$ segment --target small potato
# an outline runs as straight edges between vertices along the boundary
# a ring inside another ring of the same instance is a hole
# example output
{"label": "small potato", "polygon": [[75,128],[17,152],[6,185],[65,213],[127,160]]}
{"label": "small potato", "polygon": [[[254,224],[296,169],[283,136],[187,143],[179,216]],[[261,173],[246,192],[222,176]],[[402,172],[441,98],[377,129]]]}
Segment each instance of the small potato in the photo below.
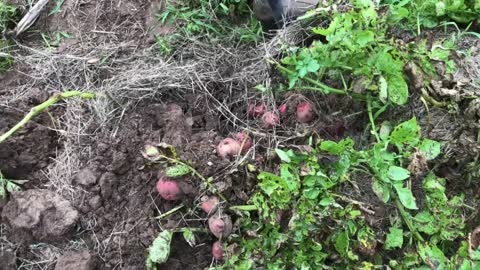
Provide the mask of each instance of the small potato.
{"label": "small potato", "polygon": [[216,212],[217,209],[220,202],[219,198],[215,196],[209,196],[211,197],[207,197],[201,204],[201,209],[209,215],[210,215]]}
{"label": "small potato", "polygon": [[[236,136],[236,140],[242,147],[242,153],[246,153],[251,146],[252,142],[249,136],[246,132],[238,132]],[[243,147],[242,145],[243,143]]]}
{"label": "small potato", "polygon": [[213,235],[220,239],[227,237],[232,231],[233,227],[231,219],[229,215],[221,214],[216,214],[208,219],[209,228]]}
{"label": "small potato", "polygon": [[219,241],[217,241],[213,243],[212,248],[212,254],[215,259],[221,261],[223,259],[224,255],[224,250],[221,242]]}
{"label": "small potato", "polygon": [[170,180],[164,177],[161,177],[157,183],[156,188],[162,198],[166,200],[176,200],[180,199],[183,194],[183,193],[179,187],[178,183],[176,181]]}
{"label": "small potato", "polygon": [[257,105],[252,103],[252,104],[249,105],[247,110],[247,114],[249,117],[253,117],[256,118],[261,116],[265,113],[266,109],[266,105],[262,103],[262,104]]}
{"label": "small potato", "polygon": [[278,108],[278,112],[279,110],[280,115],[285,116],[287,112],[287,105],[285,104],[280,105]]}
{"label": "small potato", "polygon": [[225,138],[219,143],[217,147],[217,151],[220,156],[224,158],[236,156],[240,151],[240,144],[235,140],[231,138]]}
{"label": "small potato", "polygon": [[313,109],[313,105],[309,102],[302,102],[297,105],[296,116],[297,121],[298,121],[302,123],[308,123],[315,119],[315,113]]}
{"label": "small potato", "polygon": [[262,127],[265,128],[274,128],[279,125],[280,121],[279,120],[279,115],[274,112],[267,112],[262,116],[261,121],[262,119]]}

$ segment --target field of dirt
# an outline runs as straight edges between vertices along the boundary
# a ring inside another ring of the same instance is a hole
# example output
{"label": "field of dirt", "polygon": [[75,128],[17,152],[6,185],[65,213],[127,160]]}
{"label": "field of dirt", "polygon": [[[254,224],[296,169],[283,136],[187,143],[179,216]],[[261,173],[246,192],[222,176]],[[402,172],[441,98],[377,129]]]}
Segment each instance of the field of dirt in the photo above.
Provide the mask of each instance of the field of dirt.
{"label": "field of dirt", "polygon": [[[43,15],[28,33],[18,38],[15,54],[16,64],[0,80],[0,135],[16,124],[28,111],[62,89],[71,89],[96,92],[95,101],[76,99],[65,100],[37,117],[0,147],[0,170],[7,179],[28,180],[22,187],[23,191],[13,193],[0,201],[0,270],[27,269],[85,270],[104,269],[145,269],[146,250],[161,230],[185,227],[206,227],[207,217],[197,208],[202,196],[209,194],[198,178],[188,177],[182,179],[184,195],[182,199],[183,209],[161,219],[154,218],[178,206],[178,202],[165,201],[156,193],[155,184],[164,166],[147,162],[142,155],[145,145],[165,143],[174,146],[180,160],[185,160],[205,178],[214,177],[213,186],[234,204],[245,204],[255,189],[257,177],[245,168],[246,163],[255,165],[258,170],[268,169],[275,160],[271,158],[269,148],[288,145],[293,147],[303,145],[312,133],[334,141],[350,136],[365,144],[370,143],[364,139],[368,122],[364,106],[344,97],[292,92],[285,94],[282,99],[293,105],[306,98],[316,104],[318,118],[313,125],[297,125],[293,119],[282,119],[282,125],[274,132],[267,132],[259,128],[258,120],[248,119],[246,110],[249,102],[265,100],[269,105],[278,102],[251,89],[259,82],[279,79],[277,75],[264,65],[262,51],[235,44],[228,47],[191,43],[169,59],[163,59],[152,44],[154,34],[169,33],[172,29],[158,24],[154,16],[162,7],[160,0],[72,1],[67,0],[59,13],[52,16]],[[480,147],[476,142],[476,130],[480,125],[480,105],[466,100],[459,102],[460,116],[432,107],[428,112],[415,91],[408,107],[387,112],[404,120],[417,115],[424,134],[433,139],[445,142],[445,154],[435,167],[440,176],[445,177],[450,190],[462,190],[472,199],[480,197],[480,191],[464,181],[463,171],[467,163],[479,155]],[[197,245],[192,247],[179,235],[174,235],[170,259],[157,269],[206,269],[214,263],[211,254],[211,245],[215,240],[210,234],[198,234]],[[216,146],[222,139],[241,130],[247,130],[253,134],[254,146],[245,157],[229,161],[217,156]],[[371,215],[366,219],[374,226],[384,226],[384,213],[389,209],[381,203],[366,183],[355,190],[345,190],[345,194],[374,204]],[[39,34],[48,31],[66,32],[71,36],[52,51],[45,47]],[[464,62],[462,77],[471,78],[479,75],[474,63]],[[480,42],[473,40],[464,42],[466,47],[475,47],[480,55]],[[451,78],[445,85],[454,89],[457,78]],[[18,6],[25,7],[27,0],[11,0]]]}

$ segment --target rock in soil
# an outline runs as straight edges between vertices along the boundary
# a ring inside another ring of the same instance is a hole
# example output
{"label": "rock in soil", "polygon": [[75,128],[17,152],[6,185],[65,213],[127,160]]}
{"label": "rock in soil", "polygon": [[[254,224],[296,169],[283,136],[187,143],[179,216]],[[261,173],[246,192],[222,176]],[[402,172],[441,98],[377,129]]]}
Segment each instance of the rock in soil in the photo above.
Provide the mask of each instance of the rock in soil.
{"label": "rock in soil", "polygon": [[13,193],[11,199],[5,206],[2,212],[2,216],[12,228],[16,236],[26,240],[30,238],[41,241],[52,241],[56,239],[60,239],[67,234],[72,231],[79,218],[79,214],[77,210],[72,207],[71,203],[52,191],[36,189]]}
{"label": "rock in soil", "polygon": [[93,270],[98,269],[98,260],[87,251],[83,251],[79,252],[77,251],[75,252],[68,252],[59,257],[55,266],[55,270]]}

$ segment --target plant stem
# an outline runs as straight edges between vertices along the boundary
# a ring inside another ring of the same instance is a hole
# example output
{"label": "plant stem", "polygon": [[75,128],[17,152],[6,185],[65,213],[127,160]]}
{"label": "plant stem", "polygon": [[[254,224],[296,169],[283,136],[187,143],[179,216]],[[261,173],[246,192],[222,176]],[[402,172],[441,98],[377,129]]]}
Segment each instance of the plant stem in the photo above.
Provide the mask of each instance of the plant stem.
{"label": "plant stem", "polygon": [[191,172],[202,181],[217,194],[220,198],[226,202],[228,202],[228,201],[221,193],[217,191],[215,187],[196,170],[194,168],[187,164],[177,159],[168,157],[160,154],[159,157],[163,158],[173,163],[177,163],[176,164],[188,167]]}
{"label": "plant stem", "polygon": [[[313,79],[308,77],[303,77],[305,78],[301,78],[301,79],[310,83],[320,88],[312,87],[300,87],[298,88],[303,88],[307,90],[311,90],[320,91],[328,94],[329,93],[333,93],[343,95],[350,95],[355,98],[362,100],[365,100],[365,97],[363,95],[355,93],[347,93],[346,91],[339,89],[333,88]],[[275,63],[277,68],[282,71],[286,73],[291,75],[295,74],[295,72],[279,64],[280,63]],[[270,62],[273,63],[275,62]]]}
{"label": "plant stem", "polygon": [[410,219],[409,215],[406,211],[401,203],[398,198],[395,198],[395,203],[405,223],[409,229],[411,231],[418,241],[423,242],[424,240],[423,238],[418,232],[413,225]]}
{"label": "plant stem", "polygon": [[373,117],[371,101],[371,95],[369,94],[367,94],[367,106],[368,114],[372,127],[372,131],[375,136],[377,140],[377,142],[379,142],[381,141],[376,129],[375,122],[374,118]]}
{"label": "plant stem", "polygon": [[254,205],[237,205],[233,206],[230,206],[229,209],[232,210],[249,211],[256,211],[259,209]]}
{"label": "plant stem", "polygon": [[53,96],[41,104],[31,108],[30,112],[18,123],[4,134],[0,136],[0,144],[2,143],[15,133],[18,130],[24,126],[33,118],[45,110],[50,106],[53,105],[61,100],[69,98],[78,96],[84,99],[91,99],[95,98],[95,94],[77,91],[67,91]]}
{"label": "plant stem", "polygon": [[180,204],[180,205],[156,217],[154,218],[158,219],[161,219],[166,217],[176,212],[185,206],[182,204]]}

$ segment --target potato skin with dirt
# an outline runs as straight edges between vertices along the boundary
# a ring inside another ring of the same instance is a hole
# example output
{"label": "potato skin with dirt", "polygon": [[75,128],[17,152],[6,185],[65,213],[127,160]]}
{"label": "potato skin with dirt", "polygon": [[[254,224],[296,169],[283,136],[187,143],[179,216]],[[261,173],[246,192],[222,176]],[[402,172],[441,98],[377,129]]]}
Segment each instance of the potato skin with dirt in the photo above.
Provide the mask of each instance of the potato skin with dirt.
{"label": "potato skin with dirt", "polygon": [[[245,132],[238,132],[236,136],[236,141],[240,144],[242,153],[246,153],[250,148],[252,143],[251,139],[247,133]],[[243,143],[243,147],[242,145]]]}
{"label": "potato skin with dirt", "polygon": [[218,214],[214,216],[213,216],[208,219],[209,228],[213,235],[220,239],[227,237],[232,231],[233,227],[231,219],[229,215],[222,214]]}
{"label": "potato skin with dirt", "polygon": [[221,242],[219,241],[217,241],[213,243],[212,248],[212,254],[215,259],[220,261],[223,260],[224,254],[224,250]]}
{"label": "potato skin with dirt", "polygon": [[209,196],[211,197],[207,197],[201,204],[201,209],[206,213],[209,215],[210,215],[216,212],[217,209],[220,202],[219,198],[215,196]]}
{"label": "potato skin with dirt", "polygon": [[179,187],[177,182],[164,177],[161,177],[158,181],[156,187],[160,195],[163,199],[172,201],[180,199],[182,196],[182,192],[180,188]]}
{"label": "potato skin with dirt", "polygon": [[309,102],[302,102],[297,105],[296,116],[297,121],[303,123],[308,123],[314,120],[315,118],[315,113],[313,109],[313,105]]}
{"label": "potato skin with dirt", "polygon": [[265,113],[266,109],[266,108],[265,104],[260,104],[258,105],[254,104],[250,104],[248,107],[247,112],[248,116],[256,118],[261,116]]}
{"label": "potato skin with dirt", "polygon": [[225,158],[236,156],[240,151],[240,144],[235,140],[231,138],[225,138],[218,144],[217,149],[218,154],[222,157]]}
{"label": "potato skin with dirt", "polygon": [[274,112],[266,112],[262,117],[262,127],[265,128],[274,128],[279,125],[280,121],[279,120],[279,115]]}

